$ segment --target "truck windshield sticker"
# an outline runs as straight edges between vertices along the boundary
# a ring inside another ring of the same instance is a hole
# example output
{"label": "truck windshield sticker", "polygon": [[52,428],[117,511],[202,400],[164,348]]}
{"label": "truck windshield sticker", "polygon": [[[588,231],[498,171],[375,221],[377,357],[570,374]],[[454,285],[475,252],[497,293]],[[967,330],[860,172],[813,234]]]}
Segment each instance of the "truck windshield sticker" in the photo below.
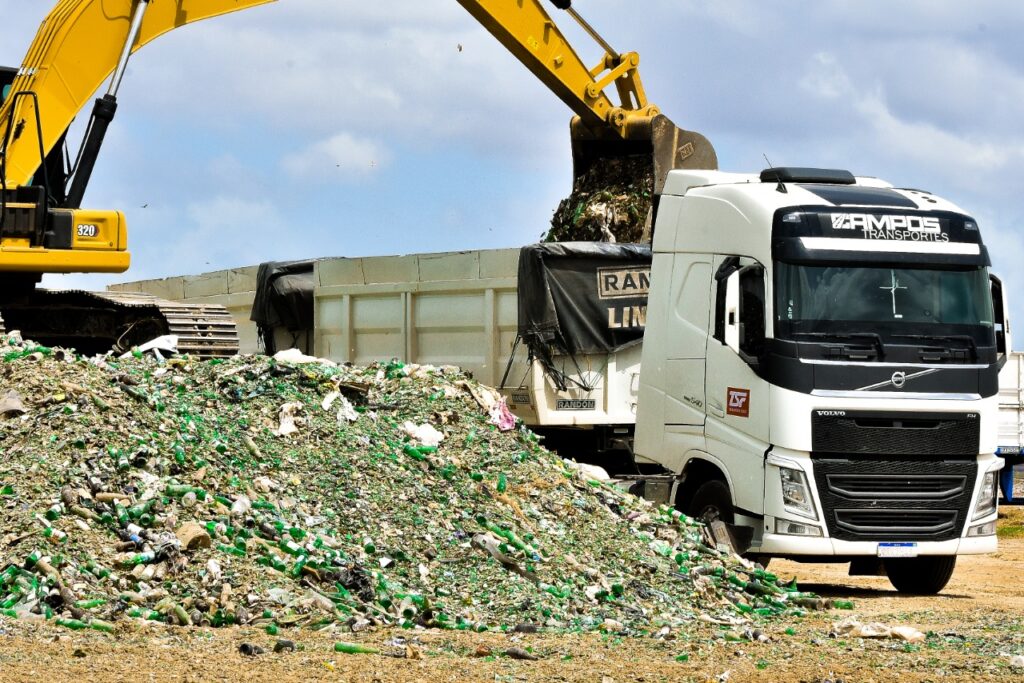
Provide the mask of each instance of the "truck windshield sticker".
{"label": "truck windshield sticker", "polygon": [[881,261],[893,254],[915,255],[909,260],[935,264],[976,265],[989,265],[988,255],[982,243],[977,223],[968,216],[950,211],[903,211],[899,209],[873,210],[869,209],[823,210],[819,207],[795,206],[777,211],[774,221],[772,250],[774,259],[793,261],[846,261],[848,252],[858,252],[861,260]]}
{"label": "truck windshield sticker", "polygon": [[748,418],[750,410],[750,390],[730,387],[727,390],[727,413],[734,416]]}
{"label": "truck windshield sticker", "polygon": [[899,285],[899,281],[894,270],[890,270],[891,278],[891,286],[886,286],[884,285],[879,288],[891,292],[893,319],[902,319],[902,314],[897,313],[896,298],[896,290],[905,290],[907,287]]}
{"label": "truck windshield sticker", "polygon": [[948,233],[944,231],[941,219],[936,217],[905,215],[883,215],[840,213],[822,214],[822,220],[830,218],[831,229],[835,232],[852,231],[865,239],[904,241],[950,242]]}

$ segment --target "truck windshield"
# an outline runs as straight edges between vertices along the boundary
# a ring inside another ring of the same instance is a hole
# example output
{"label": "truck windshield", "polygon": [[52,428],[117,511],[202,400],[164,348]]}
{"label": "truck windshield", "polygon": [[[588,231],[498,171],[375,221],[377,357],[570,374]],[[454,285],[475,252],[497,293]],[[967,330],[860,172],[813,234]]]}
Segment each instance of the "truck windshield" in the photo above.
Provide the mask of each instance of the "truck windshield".
{"label": "truck windshield", "polygon": [[907,337],[968,337],[979,346],[994,345],[994,319],[987,268],[949,270],[915,267],[836,266],[796,265],[776,261],[776,337],[788,338],[864,333],[871,333],[894,343],[907,343]]}

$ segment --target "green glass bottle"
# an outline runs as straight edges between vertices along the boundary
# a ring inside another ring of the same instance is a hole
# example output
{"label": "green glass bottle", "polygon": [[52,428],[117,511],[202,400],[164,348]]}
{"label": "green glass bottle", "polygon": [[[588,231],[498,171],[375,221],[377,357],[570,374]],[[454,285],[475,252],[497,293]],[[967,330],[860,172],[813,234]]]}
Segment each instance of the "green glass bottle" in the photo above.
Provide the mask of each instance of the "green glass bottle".
{"label": "green glass bottle", "polygon": [[88,628],[88,624],[80,620],[72,619],[66,619],[58,618],[55,623],[61,626],[74,630],[83,630]]}
{"label": "green glass bottle", "polygon": [[334,645],[334,651],[336,652],[350,654],[378,654],[380,650],[376,647],[344,642],[336,642]]}

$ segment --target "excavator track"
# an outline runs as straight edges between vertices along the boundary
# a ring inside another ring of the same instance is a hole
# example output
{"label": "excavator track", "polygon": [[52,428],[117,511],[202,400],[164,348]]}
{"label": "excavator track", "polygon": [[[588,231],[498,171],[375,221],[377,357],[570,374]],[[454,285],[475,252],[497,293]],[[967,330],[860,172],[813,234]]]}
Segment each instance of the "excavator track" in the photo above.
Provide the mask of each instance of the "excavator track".
{"label": "excavator track", "polygon": [[109,350],[123,352],[159,336],[174,335],[178,337],[177,348],[179,353],[195,355],[201,358],[220,358],[236,355],[239,349],[237,329],[229,312],[222,306],[210,304],[187,304],[171,301],[140,293],[37,289],[28,296],[11,301],[0,302],[0,334],[18,329],[22,337],[45,345],[71,347],[84,354],[103,353]]}

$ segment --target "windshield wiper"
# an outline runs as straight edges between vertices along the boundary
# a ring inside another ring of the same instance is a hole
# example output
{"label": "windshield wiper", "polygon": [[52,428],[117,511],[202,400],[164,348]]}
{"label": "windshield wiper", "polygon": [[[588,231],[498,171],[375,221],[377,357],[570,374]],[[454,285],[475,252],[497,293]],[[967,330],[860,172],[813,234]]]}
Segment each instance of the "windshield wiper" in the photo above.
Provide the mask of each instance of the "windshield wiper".
{"label": "windshield wiper", "polygon": [[977,344],[972,336],[964,334],[956,335],[940,335],[918,334],[894,334],[893,337],[917,340],[929,340],[943,342],[953,342],[958,341],[966,343],[971,352],[973,361],[978,358]]}
{"label": "windshield wiper", "polygon": [[878,355],[880,358],[885,356],[885,347],[880,335],[876,333],[864,332],[836,333],[822,332],[791,332],[792,336],[840,340],[847,339],[869,339],[873,342],[873,346],[877,347]]}

